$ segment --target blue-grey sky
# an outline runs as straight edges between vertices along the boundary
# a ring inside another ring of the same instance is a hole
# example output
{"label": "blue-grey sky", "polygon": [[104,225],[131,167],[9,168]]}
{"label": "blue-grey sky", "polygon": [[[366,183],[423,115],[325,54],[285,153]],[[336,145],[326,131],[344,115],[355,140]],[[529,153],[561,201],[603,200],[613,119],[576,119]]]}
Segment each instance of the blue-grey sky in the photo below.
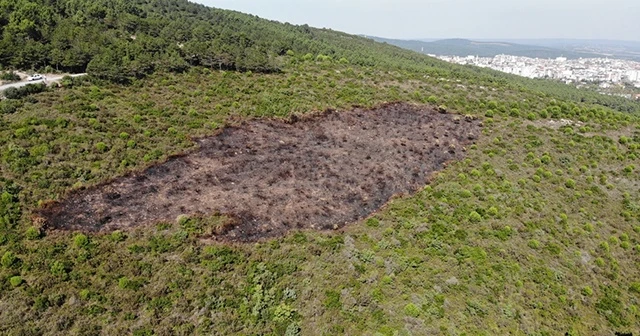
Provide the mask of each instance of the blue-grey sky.
{"label": "blue-grey sky", "polygon": [[640,40],[640,0],[634,0],[194,0],[209,6],[235,10],[260,16],[264,18],[297,24],[308,24],[315,27],[324,27],[355,34],[362,34],[393,38],[498,38],[513,39],[536,38],[569,38],[592,39]]}

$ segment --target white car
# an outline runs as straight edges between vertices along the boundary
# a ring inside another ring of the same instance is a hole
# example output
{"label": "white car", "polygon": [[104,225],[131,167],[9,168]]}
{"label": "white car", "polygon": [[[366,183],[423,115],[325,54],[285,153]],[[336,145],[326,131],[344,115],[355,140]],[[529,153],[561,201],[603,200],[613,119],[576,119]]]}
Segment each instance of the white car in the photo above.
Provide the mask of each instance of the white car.
{"label": "white car", "polygon": [[32,76],[28,77],[28,81],[32,81],[43,80],[44,78],[44,76],[39,74],[33,74]]}

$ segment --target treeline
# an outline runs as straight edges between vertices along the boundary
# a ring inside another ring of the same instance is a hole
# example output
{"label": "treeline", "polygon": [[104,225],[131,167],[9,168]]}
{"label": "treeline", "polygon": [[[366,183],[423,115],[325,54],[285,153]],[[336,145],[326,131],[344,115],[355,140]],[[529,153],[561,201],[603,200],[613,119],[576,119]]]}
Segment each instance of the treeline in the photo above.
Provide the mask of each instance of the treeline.
{"label": "treeline", "polygon": [[480,84],[532,91],[578,102],[586,102],[609,107],[623,112],[640,112],[640,104],[619,98],[604,96],[552,82],[535,81],[486,69],[459,66],[366,38],[329,30],[280,23],[237,12],[212,8],[182,0],[0,0],[0,67],[19,69],[42,69],[47,67],[66,72],[88,72],[96,77],[116,82],[125,83],[157,71],[182,72],[193,66],[207,67],[212,69],[269,72],[279,71],[284,63],[281,58],[332,60],[346,62],[359,66],[383,68],[392,71],[407,71],[416,76],[428,76],[467,80]]}
{"label": "treeline", "polygon": [[217,69],[271,72],[280,70],[278,58],[292,52],[296,55],[322,55],[336,59],[344,59],[362,66],[401,65],[418,68],[426,58],[397,48],[390,48],[367,39],[337,32],[279,23],[236,12],[211,8],[181,0],[0,0],[0,65],[7,68],[38,69],[49,67],[60,71],[79,72],[87,71],[99,77],[119,82],[142,77],[157,70],[180,72],[192,66],[202,66]]}

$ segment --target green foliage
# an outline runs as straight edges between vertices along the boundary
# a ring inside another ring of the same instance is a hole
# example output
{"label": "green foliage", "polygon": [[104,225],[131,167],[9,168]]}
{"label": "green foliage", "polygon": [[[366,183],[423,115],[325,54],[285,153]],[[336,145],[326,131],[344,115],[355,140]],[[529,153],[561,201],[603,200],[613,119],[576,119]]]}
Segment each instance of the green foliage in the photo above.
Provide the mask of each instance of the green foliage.
{"label": "green foliage", "polygon": [[16,262],[18,260],[17,256],[13,253],[9,251],[5,252],[0,260],[0,262],[4,268],[9,268],[13,266]]}
{"label": "green foliage", "polygon": [[477,223],[483,220],[482,216],[477,212],[476,211],[472,211],[469,215],[468,217],[470,222]]}
{"label": "green foliage", "polygon": [[16,112],[22,105],[22,103],[18,101],[12,100],[0,100],[0,114],[11,114]]}
{"label": "green foliage", "polygon": [[83,234],[78,234],[74,237],[73,242],[74,240],[74,245],[78,248],[82,248],[87,246],[89,242],[89,240],[87,236]]}
{"label": "green foliage", "polygon": [[32,226],[27,229],[25,233],[26,238],[30,240],[35,240],[41,237],[41,233],[40,229],[37,228]]}
{"label": "green foliage", "polygon": [[620,291],[610,286],[604,286],[602,289],[603,295],[596,304],[596,310],[608,320],[614,327],[621,327],[629,325],[628,318],[625,313],[623,304],[620,297]]}
{"label": "green foliage", "polygon": [[416,318],[420,315],[420,308],[415,305],[416,304],[410,303],[404,307],[404,311],[405,315]]}
{"label": "green foliage", "polygon": [[40,83],[36,84],[30,84],[17,88],[10,88],[3,90],[3,94],[6,98],[16,100],[14,99],[19,99],[35,94],[43,92],[47,90],[47,85]]}
{"label": "green foliage", "polygon": [[103,142],[99,142],[95,144],[95,148],[100,152],[104,152],[108,150],[108,146]]}
{"label": "green foliage", "polygon": [[340,300],[340,293],[336,291],[332,290],[329,290],[325,292],[325,299],[323,303],[324,307],[328,309],[339,309],[343,306]]}
{"label": "green foliage", "polygon": [[12,287],[16,287],[20,286],[23,282],[23,280],[21,276],[14,276],[9,279],[9,283],[10,283]]}
{"label": "green foliage", "polygon": [[143,282],[137,279],[131,279],[127,277],[121,277],[118,281],[118,287],[121,289],[136,291],[137,290],[143,285]]}
{"label": "green foliage", "polygon": [[21,79],[20,76],[13,71],[4,71],[0,72],[0,80],[7,81],[18,81]]}
{"label": "green foliage", "polygon": [[373,217],[366,220],[366,225],[370,227],[378,227],[380,226],[380,222],[377,218]]}

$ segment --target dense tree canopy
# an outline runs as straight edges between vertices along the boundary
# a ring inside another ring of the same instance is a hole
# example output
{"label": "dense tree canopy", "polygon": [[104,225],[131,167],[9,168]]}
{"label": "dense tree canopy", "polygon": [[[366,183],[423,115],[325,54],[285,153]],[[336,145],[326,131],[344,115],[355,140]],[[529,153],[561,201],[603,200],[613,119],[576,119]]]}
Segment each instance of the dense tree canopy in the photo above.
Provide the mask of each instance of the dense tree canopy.
{"label": "dense tree canopy", "polygon": [[78,72],[87,71],[97,77],[117,82],[124,82],[143,77],[155,71],[181,72],[192,66],[201,66],[213,69],[267,72],[280,71],[282,64],[280,57],[286,55],[349,62],[355,65],[419,72],[427,76],[455,77],[487,84],[496,83],[513,88],[560,96],[565,99],[602,105],[626,112],[640,111],[640,104],[626,100],[573,89],[559,83],[535,81],[484,69],[452,65],[436,59],[364,38],[324,29],[278,23],[242,13],[212,8],[182,0],[0,0],[0,67],[23,69],[40,69],[49,66],[61,71]]}

